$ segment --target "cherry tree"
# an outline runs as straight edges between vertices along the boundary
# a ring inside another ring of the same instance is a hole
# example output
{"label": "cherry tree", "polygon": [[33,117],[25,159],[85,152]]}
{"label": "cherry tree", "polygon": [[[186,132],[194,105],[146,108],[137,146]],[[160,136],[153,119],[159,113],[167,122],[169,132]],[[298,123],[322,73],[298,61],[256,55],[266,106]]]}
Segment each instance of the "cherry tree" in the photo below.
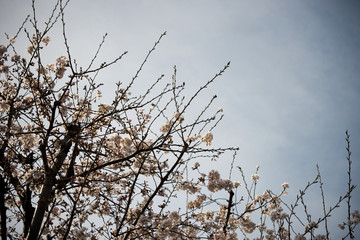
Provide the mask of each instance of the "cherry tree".
{"label": "cherry tree", "polygon": [[[117,82],[111,104],[102,103],[101,83],[96,80],[99,72],[121,61],[127,51],[112,60],[97,65],[98,55],[105,41],[106,35],[88,66],[79,66],[71,52],[67,37],[64,10],[68,2],[58,0],[43,28],[39,26],[34,1],[32,17],[28,16],[14,37],[7,36],[9,42],[0,46],[0,130],[0,183],[1,233],[2,239],[205,239],[237,239],[257,231],[261,239],[290,239],[293,235],[298,239],[314,238],[316,228],[329,217],[333,209],[346,199],[350,200],[352,189],[350,174],[348,191],[320,220],[312,220],[310,216],[302,222],[294,212],[303,195],[299,195],[294,205],[287,205],[280,199],[290,185],[284,182],[281,193],[276,194],[269,190],[256,196],[256,184],[259,179],[258,167],[247,185],[243,170],[238,166],[244,181],[233,181],[229,176],[222,178],[218,171],[203,172],[199,160],[216,160],[226,152],[233,152],[234,158],[230,168],[233,172],[237,147],[212,148],[213,130],[223,118],[222,109],[213,109],[214,95],[195,116],[189,109],[197,100],[197,96],[229,68],[229,63],[189,97],[184,95],[185,83],[177,82],[176,67],[170,82],[162,74],[141,94],[132,97],[131,93],[143,67],[166,33],[162,34],[150,50],[132,79],[127,82]],[[50,31],[57,24],[61,26],[66,54],[48,62],[43,61],[47,46],[51,43]],[[359,222],[359,212],[349,213],[349,221],[340,226],[348,229],[348,236],[353,237],[355,225]],[[23,35],[29,40],[28,46],[19,46],[28,53],[21,54],[16,42]],[[294,218],[299,220],[303,227],[302,231],[296,231],[291,227]],[[258,211],[262,217],[259,224],[255,223],[250,215]],[[309,183],[301,193],[321,179],[320,171],[314,181]],[[247,196],[239,196],[236,191],[244,187]],[[186,199],[186,203],[179,207],[179,200]],[[191,181],[186,175],[191,172]]]}

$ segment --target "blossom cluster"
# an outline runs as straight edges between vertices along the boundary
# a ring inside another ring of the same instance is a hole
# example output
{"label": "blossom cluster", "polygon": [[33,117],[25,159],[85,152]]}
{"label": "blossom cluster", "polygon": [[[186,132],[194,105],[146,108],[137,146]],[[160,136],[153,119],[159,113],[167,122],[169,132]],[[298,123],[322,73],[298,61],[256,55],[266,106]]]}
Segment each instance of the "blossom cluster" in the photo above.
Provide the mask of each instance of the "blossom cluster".
{"label": "blossom cluster", "polygon": [[216,192],[221,190],[224,189],[228,191],[232,190],[235,187],[238,186],[238,184],[235,186],[234,185],[232,181],[227,179],[225,180],[220,178],[220,176],[219,172],[215,170],[211,170],[208,175],[208,183],[207,187],[210,192]]}
{"label": "blossom cluster", "polygon": [[205,143],[206,146],[210,146],[212,142],[213,138],[213,134],[211,132],[207,132],[203,137],[201,141]]}

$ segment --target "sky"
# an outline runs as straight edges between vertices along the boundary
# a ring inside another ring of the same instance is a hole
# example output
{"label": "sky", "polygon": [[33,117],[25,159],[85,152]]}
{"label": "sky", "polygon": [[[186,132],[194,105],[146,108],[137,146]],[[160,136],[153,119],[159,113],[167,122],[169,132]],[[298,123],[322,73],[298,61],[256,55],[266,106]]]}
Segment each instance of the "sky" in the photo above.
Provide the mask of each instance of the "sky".
{"label": "sky", "polygon": [[[214,132],[214,146],[236,146],[240,147],[235,164],[244,168],[249,177],[258,164],[260,168],[260,190],[269,188],[280,191],[282,182],[290,182],[288,199],[292,200],[299,190],[316,176],[316,164],[319,164],[328,206],[333,204],[346,192],[347,172],[345,130],[349,129],[352,153],[353,183],[359,187],[355,190],[352,207],[360,209],[360,174],[358,170],[360,166],[360,112],[360,5],[359,1],[322,0],[310,1],[258,0],[226,0],[222,1],[208,0],[179,1],[171,0],[139,0],[127,1],[107,0],[102,1],[72,0],[65,11],[67,33],[72,53],[80,64],[87,64],[106,32],[108,36],[100,58],[109,61],[125,51],[130,52],[121,63],[105,71],[100,77],[105,83],[103,93],[112,92],[113,84],[120,79],[131,79],[145,56],[163,31],[168,32],[146,66],[141,76],[142,81],[153,81],[163,73],[170,83],[174,64],[176,65],[178,82],[184,81],[189,90],[196,89],[214,76],[230,60],[231,66],[200,98],[197,104],[204,106],[215,93],[218,97],[214,107],[223,107],[225,118]],[[4,32],[14,35],[26,15],[31,13],[31,1],[15,0],[0,0],[0,40],[6,42]],[[52,41],[49,47],[54,54],[65,55],[65,49],[60,47],[62,42],[59,24],[50,34]],[[40,0],[36,3],[40,20],[46,21],[55,1]],[[307,200],[312,203],[311,208],[319,214],[320,202],[319,190],[316,186]],[[225,158],[217,167],[227,173],[232,157]],[[333,227],[342,221],[344,216],[339,209],[335,214]],[[234,170],[233,180],[240,179],[240,174]],[[334,227],[334,239],[342,232]]]}

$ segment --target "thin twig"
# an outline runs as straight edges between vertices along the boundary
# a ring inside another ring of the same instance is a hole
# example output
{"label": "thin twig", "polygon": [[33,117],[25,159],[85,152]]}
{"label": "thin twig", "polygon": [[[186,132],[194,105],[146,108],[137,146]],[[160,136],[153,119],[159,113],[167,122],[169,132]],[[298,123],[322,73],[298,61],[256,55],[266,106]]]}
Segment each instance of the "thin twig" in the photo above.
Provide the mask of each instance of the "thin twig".
{"label": "thin twig", "polygon": [[[322,201],[323,211],[325,217],[326,215],[326,211],[325,198],[323,188],[323,183],[321,177],[319,166],[317,163],[316,168],[317,166],[317,171],[319,178],[319,184],[321,193]],[[329,238],[329,233],[328,229],[327,218],[324,219],[324,220],[326,235],[326,239],[328,240]]]}
{"label": "thin twig", "polygon": [[[351,192],[354,187],[351,183],[352,179],[351,178],[351,165],[352,161],[351,160],[350,141],[350,135],[348,132],[348,130],[347,129],[345,133],[346,135],[346,144],[347,158],[346,156],[348,163],[348,192]],[[348,223],[350,223],[351,221],[351,194],[349,194],[347,200],[347,211]],[[350,238],[350,239],[354,239],[354,235],[353,230],[351,226],[351,224],[348,224],[348,230]]]}

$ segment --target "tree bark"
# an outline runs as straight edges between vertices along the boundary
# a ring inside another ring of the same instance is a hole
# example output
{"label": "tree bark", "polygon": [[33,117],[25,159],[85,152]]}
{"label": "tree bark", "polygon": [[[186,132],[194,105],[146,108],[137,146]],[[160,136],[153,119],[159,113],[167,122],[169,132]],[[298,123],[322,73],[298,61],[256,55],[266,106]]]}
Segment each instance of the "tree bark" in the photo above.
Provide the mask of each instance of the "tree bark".
{"label": "tree bark", "polygon": [[2,176],[0,176],[0,200],[1,218],[1,239],[6,240],[7,238],[7,232],[6,217],[6,213],[5,198],[6,190],[7,192],[6,184]]}
{"label": "tree bark", "polygon": [[24,199],[23,203],[24,217],[24,235],[25,237],[28,233],[31,224],[35,209],[34,208],[32,205],[31,199],[32,191],[30,190],[29,183],[26,187],[26,190]]}

